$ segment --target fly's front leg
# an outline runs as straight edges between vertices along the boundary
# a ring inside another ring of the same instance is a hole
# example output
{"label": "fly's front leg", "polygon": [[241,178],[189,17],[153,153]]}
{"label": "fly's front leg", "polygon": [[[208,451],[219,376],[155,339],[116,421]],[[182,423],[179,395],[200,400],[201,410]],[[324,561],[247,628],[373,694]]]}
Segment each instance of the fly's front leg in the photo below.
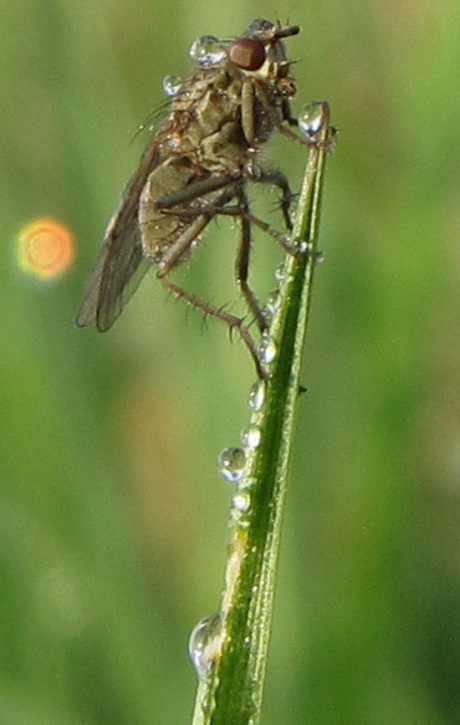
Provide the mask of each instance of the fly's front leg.
{"label": "fly's front leg", "polygon": [[[308,123],[301,121],[292,116],[288,100],[284,99],[281,104],[281,118],[271,104],[261,84],[254,80],[253,83],[256,94],[272,124],[286,137],[306,147],[319,146],[323,147],[328,151],[333,148],[333,142],[336,132],[334,128],[330,126],[330,132],[326,139],[319,140],[316,136],[315,122],[309,119]],[[323,127],[328,125],[329,110],[329,106],[327,102],[318,102],[310,104],[310,108],[316,108],[318,112],[318,125]],[[287,122],[289,126],[294,126],[298,128],[303,132],[304,136],[299,136],[286,126],[284,122]]]}
{"label": "fly's front leg", "polygon": [[241,122],[244,135],[247,142],[250,147],[254,145],[256,139],[255,118],[255,101],[253,80],[249,77],[244,79],[241,94]]}
{"label": "fly's front leg", "polygon": [[283,99],[281,106],[282,116],[285,121],[291,126],[298,127],[298,119],[292,114],[291,105],[288,99]]}

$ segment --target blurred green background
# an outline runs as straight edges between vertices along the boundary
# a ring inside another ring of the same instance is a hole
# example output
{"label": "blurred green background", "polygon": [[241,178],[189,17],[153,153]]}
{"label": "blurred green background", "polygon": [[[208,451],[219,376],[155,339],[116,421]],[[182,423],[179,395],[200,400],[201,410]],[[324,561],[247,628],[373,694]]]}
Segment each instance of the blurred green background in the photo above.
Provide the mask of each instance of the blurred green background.
{"label": "blurred green background", "polygon": [[[340,3],[192,2],[20,0],[1,3],[1,90],[0,199],[2,223],[0,401],[0,725],[145,725],[189,722],[196,683],[185,649],[191,626],[218,607],[228,532],[226,524],[230,490],[216,474],[216,456],[223,447],[237,444],[248,419],[247,391],[255,376],[247,352],[215,322],[203,329],[201,317],[169,298],[151,274],[109,335],[75,328],[74,316],[106,223],[147,139],[144,135],[129,143],[139,124],[162,101],[161,78],[188,72],[187,49],[197,35],[234,36],[258,16],[300,24],[303,34],[288,41],[298,81],[297,111],[306,101],[329,99],[339,131],[336,153],[329,159],[321,239],[327,262],[318,269],[303,377],[309,391],[300,401],[266,692],[264,724],[311,723],[318,725],[441,725],[460,722],[460,157],[459,127],[460,9],[459,0]],[[31,278],[16,263],[17,236],[24,225],[40,216],[52,216],[74,231],[78,258],[66,274],[50,283]],[[209,233],[185,274],[188,287],[221,304],[239,299],[233,280],[234,232],[223,223]],[[271,240],[259,239],[254,253],[253,278],[262,298],[274,286],[273,271],[281,257]],[[305,159],[282,138],[267,151],[267,162],[282,167],[297,185]],[[266,194],[260,202],[271,215],[274,197]]]}

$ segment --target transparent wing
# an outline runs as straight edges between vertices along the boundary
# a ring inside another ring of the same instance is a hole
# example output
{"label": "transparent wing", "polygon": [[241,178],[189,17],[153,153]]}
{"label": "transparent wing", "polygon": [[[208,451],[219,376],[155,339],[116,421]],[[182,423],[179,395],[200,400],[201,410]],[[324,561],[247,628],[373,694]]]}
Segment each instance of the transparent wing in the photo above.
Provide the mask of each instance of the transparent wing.
{"label": "transparent wing", "polygon": [[110,221],[104,237],[104,241],[85,289],[82,303],[77,316],[77,325],[86,326],[95,322],[99,331],[106,331],[111,327],[137,288],[141,280],[152,264],[144,255],[140,236],[138,216],[140,194],[151,172],[159,162],[159,156],[156,144],[152,143],[145,151],[138,170],[127,185],[118,209]]}

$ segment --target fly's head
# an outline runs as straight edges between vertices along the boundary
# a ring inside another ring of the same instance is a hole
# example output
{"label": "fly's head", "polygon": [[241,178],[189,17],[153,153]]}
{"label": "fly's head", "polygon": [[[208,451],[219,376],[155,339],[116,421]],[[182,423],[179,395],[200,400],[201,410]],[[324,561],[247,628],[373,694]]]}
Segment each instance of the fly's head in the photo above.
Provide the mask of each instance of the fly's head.
{"label": "fly's head", "polygon": [[289,74],[290,63],[287,58],[285,47],[282,38],[298,34],[301,29],[297,26],[282,27],[267,20],[255,20],[249,26],[244,36],[234,41],[229,50],[229,57],[232,62],[243,71],[251,72],[264,79],[275,80],[286,78]]}
{"label": "fly's head", "polygon": [[252,76],[276,88],[278,94],[287,97],[295,95],[295,88],[293,80],[289,73],[290,63],[287,57],[283,39],[298,34],[301,29],[297,26],[288,26],[284,27],[266,20],[259,19],[252,22],[242,36],[231,42],[219,40],[212,36],[202,36],[195,41],[190,50],[190,56],[203,68],[229,68],[248,76]]}

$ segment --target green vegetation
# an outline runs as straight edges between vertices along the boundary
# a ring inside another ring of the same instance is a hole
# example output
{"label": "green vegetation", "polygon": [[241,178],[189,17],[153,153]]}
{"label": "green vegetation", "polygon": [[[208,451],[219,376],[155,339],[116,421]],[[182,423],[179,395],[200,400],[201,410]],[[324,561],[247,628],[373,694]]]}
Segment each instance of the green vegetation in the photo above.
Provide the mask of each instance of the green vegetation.
{"label": "green vegetation", "polygon": [[[185,651],[189,632],[199,619],[218,608],[228,533],[226,522],[231,491],[217,476],[215,460],[220,449],[239,444],[239,432],[248,422],[247,394],[254,372],[245,348],[212,321],[204,330],[201,318],[166,296],[153,277],[147,279],[112,331],[105,336],[73,327],[82,287],[117,199],[141,152],[145,135],[128,144],[139,123],[162,101],[161,80],[167,74],[186,74],[188,46],[198,34],[235,35],[255,17],[288,13],[303,33],[289,42],[298,81],[297,111],[306,101],[328,99],[339,131],[338,153],[329,160],[321,234],[326,263],[317,270],[305,365],[301,377],[308,391],[301,399],[287,502],[263,724],[310,723],[317,725],[447,725],[460,719],[459,441],[460,337],[458,234],[460,175],[458,124],[459,13],[455,3],[391,5],[360,0],[351,7],[336,2],[285,8],[247,3],[170,3],[164,11],[155,3],[22,0],[3,9],[1,28],[2,141],[0,153],[2,232],[1,276],[2,350],[0,361],[0,724],[15,725],[143,725],[189,722],[197,683]],[[49,215],[69,226],[77,239],[77,259],[70,271],[52,283],[32,279],[16,266],[15,239],[25,223]],[[219,305],[236,300],[230,220],[207,234],[191,265],[179,273],[188,286]],[[259,237],[254,245],[253,280],[263,299],[274,286],[273,271],[283,257],[272,241]],[[304,158],[285,139],[278,139],[268,157],[300,183]],[[265,216],[278,223],[268,191],[256,201]]]}

